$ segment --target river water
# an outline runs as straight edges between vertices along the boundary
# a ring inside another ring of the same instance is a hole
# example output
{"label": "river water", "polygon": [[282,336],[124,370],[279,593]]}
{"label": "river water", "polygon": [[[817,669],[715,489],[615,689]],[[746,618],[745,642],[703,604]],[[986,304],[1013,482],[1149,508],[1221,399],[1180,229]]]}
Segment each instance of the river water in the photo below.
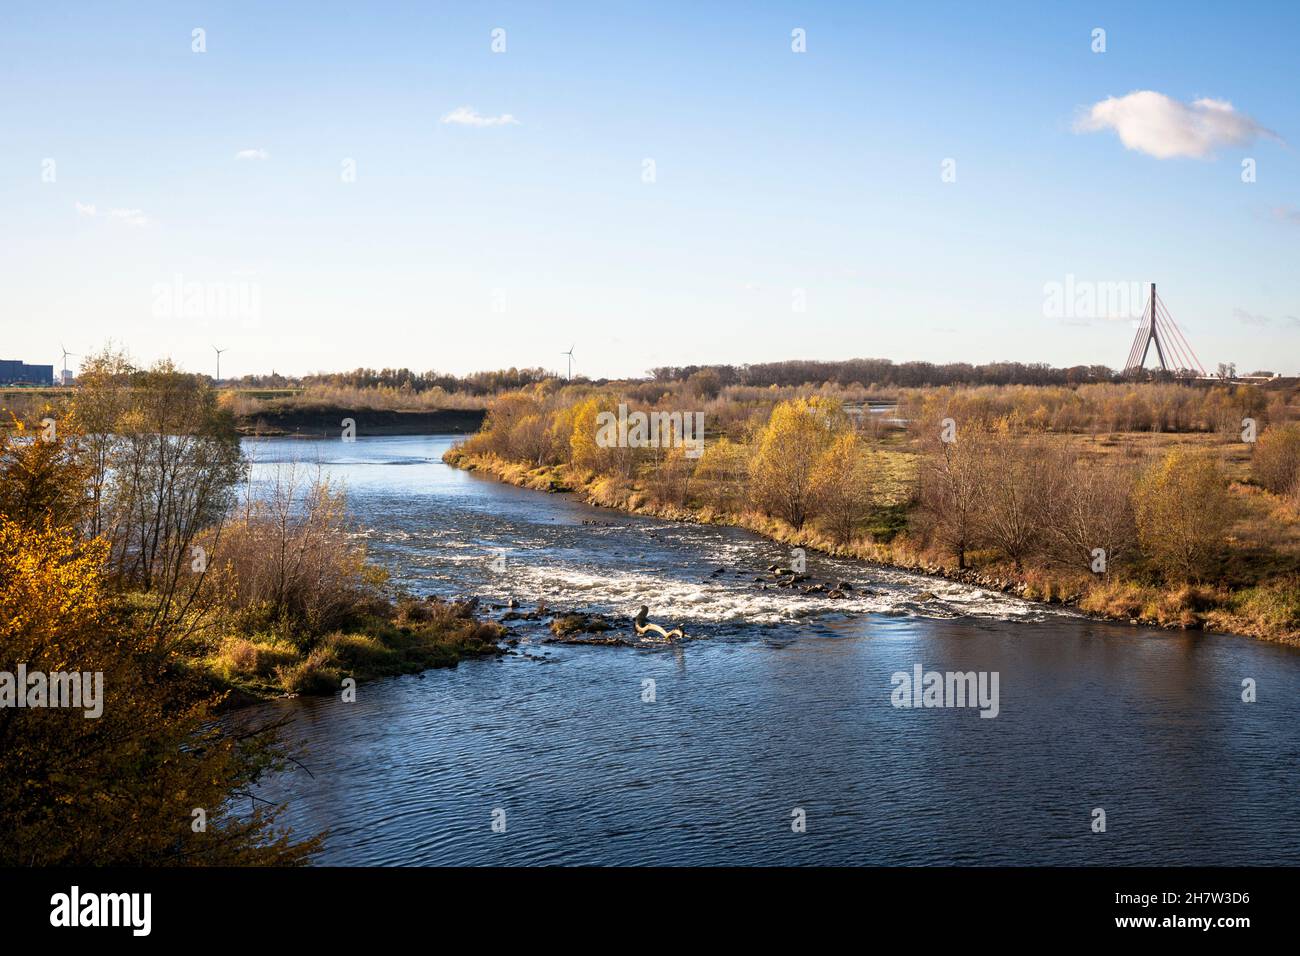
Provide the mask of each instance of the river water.
{"label": "river water", "polygon": [[[684,626],[686,642],[628,647],[556,646],[541,623],[512,621],[516,654],[359,686],[356,703],[313,697],[265,704],[263,713],[289,717],[288,738],[301,746],[304,765],[267,783],[261,796],[289,804],[283,820],[300,833],[329,831],[319,863],[335,865],[524,864],[1294,864],[1300,861],[1300,651],[1243,638],[1169,632],[1099,622],[948,582],[808,554],[811,578],[853,584],[848,601],[760,586],[768,565],[791,563],[790,550],[743,531],[673,523],[591,508],[567,497],[517,489],[442,464],[451,436],[332,440],[263,439],[247,445],[257,479],[283,461],[319,463],[348,489],[350,509],[376,560],[416,593],[480,597],[489,613],[508,600],[631,617],[643,603],[659,623]],[[925,670],[998,674],[998,714],[990,720],[974,707],[894,707],[892,674]],[[1242,702],[1242,681],[1256,683],[1258,701]],[[1105,832],[1094,832],[1097,808],[1105,812]]]}

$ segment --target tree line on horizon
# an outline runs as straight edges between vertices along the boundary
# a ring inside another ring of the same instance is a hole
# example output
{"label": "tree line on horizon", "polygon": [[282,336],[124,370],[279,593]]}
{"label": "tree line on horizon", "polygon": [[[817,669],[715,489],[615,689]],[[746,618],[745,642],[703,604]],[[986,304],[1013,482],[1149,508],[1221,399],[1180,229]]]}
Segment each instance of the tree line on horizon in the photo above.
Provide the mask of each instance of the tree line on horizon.
{"label": "tree line on horizon", "polygon": [[[756,387],[793,387],[828,384],[851,387],[919,388],[923,387],[999,385],[1070,386],[1093,383],[1118,383],[1133,380],[1133,376],[1101,364],[1058,367],[1045,363],[997,362],[980,364],[913,361],[899,363],[882,358],[858,358],[834,361],[796,360],[734,365],[726,364],[659,366],[648,370],[645,381],[659,383],[708,380],[715,389],[734,385]],[[247,375],[228,381],[247,388],[325,387],[361,389],[391,388],[418,394],[433,390],[477,396],[493,395],[564,377],[540,367],[487,370],[462,376],[431,370],[420,372],[404,367],[379,369],[360,367],[350,371],[320,372],[302,376],[288,376],[273,372],[267,375]],[[1144,369],[1140,381],[1173,382],[1188,379],[1191,373]],[[603,377],[593,379],[580,375],[574,379],[602,386],[616,380]]]}
{"label": "tree line on horizon", "polygon": [[[796,360],[736,365],[709,365],[663,366],[651,369],[650,374],[655,381],[682,381],[701,374],[715,375],[722,386],[741,385],[764,387],[785,387],[828,383],[843,386],[880,386],[909,388],[956,385],[1051,385],[1062,386],[1101,382],[1119,383],[1127,380],[1127,375],[1104,365],[1080,365],[1059,368],[1046,363],[1000,362],[977,364],[963,362],[938,364],[924,361],[896,362],[881,358],[854,358],[838,361]],[[1182,377],[1175,373],[1147,370],[1142,380],[1173,382]]]}
{"label": "tree line on horizon", "polygon": [[482,396],[523,388],[556,377],[553,373],[540,368],[511,368],[476,372],[462,377],[432,370],[417,372],[405,367],[376,369],[360,367],[350,371],[338,372],[320,372],[302,376],[288,376],[273,372],[267,375],[247,375],[226,381],[248,388],[324,387],[358,389],[390,388],[419,393],[436,390]]}

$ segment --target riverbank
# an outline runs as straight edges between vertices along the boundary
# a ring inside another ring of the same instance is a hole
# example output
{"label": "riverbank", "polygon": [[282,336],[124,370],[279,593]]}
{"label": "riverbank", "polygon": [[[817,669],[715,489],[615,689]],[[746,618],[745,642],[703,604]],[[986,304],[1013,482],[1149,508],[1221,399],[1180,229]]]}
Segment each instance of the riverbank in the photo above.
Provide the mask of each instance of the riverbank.
{"label": "riverbank", "polygon": [[486,413],[481,409],[404,410],[400,409],[357,409],[340,406],[325,406],[310,408],[265,408],[236,415],[237,428],[242,435],[278,436],[336,437],[343,432],[345,418],[354,422],[356,436],[447,434],[470,434],[481,428]]}
{"label": "riverbank", "polygon": [[780,543],[843,558],[850,558],[1006,593],[1032,601],[1068,607],[1097,619],[1172,629],[1233,633],[1285,644],[1300,645],[1300,629],[1294,623],[1295,584],[1283,579],[1236,591],[1213,586],[1184,584],[1174,587],[1114,575],[1105,579],[1057,569],[1037,568],[1017,569],[1005,562],[989,561],[965,569],[934,550],[916,548],[906,535],[891,535],[888,542],[858,538],[840,545],[824,534],[807,528],[797,530],[782,520],[751,511],[660,504],[640,482],[598,475],[567,464],[533,467],[489,454],[470,454],[455,446],[443,456],[446,464],[519,487],[552,493],[573,493],[589,505],[671,520],[740,527]]}

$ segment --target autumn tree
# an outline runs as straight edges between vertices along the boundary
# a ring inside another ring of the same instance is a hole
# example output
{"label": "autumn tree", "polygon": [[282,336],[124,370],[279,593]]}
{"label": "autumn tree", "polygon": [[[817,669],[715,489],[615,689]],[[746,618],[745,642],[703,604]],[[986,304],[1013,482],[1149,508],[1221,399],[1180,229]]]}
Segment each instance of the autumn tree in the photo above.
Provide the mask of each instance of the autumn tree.
{"label": "autumn tree", "polygon": [[932,539],[957,557],[959,568],[966,568],[967,553],[981,542],[979,518],[993,475],[990,458],[990,441],[987,433],[976,425],[955,430],[950,441],[942,441],[937,430],[928,437],[919,472],[919,498],[922,523]]}
{"label": "autumn tree", "polygon": [[571,423],[567,437],[572,463],[576,466],[601,474],[630,478],[640,457],[638,449],[620,446],[617,442],[602,442],[600,438],[602,434],[601,418],[602,414],[615,415],[616,404],[611,398],[592,395],[573,405],[566,419]]}
{"label": "autumn tree", "polygon": [[488,452],[510,460],[522,460],[534,465],[544,465],[549,455],[551,441],[542,403],[535,395],[523,392],[516,392],[498,396],[491,404],[482,430],[476,438],[476,450]]}
{"label": "autumn tree", "polygon": [[719,395],[722,385],[720,375],[714,368],[704,368],[690,375],[687,381],[687,387],[694,395],[703,400],[708,401],[715,399]]}
{"label": "autumn tree", "polygon": [[1049,506],[1062,485],[1061,458],[1048,441],[1040,437],[1016,438],[1005,424],[989,436],[987,481],[982,493],[977,518],[983,539],[1011,559],[1017,570],[1023,569],[1025,559],[1038,549],[1047,530]]}
{"label": "autumn tree", "polygon": [[[281,808],[252,803],[252,788],[265,771],[283,765],[284,756],[273,744],[271,728],[250,727],[240,732],[214,721],[211,689],[168,656],[159,656],[153,643],[122,625],[113,592],[101,574],[108,547],[102,539],[83,540],[72,527],[48,522],[32,525],[0,513],[0,673],[86,674],[94,701],[82,698],[80,707],[0,706],[0,865],[229,865],[301,863],[319,844],[313,840],[296,842],[274,822]],[[29,693],[15,682],[0,688],[0,694]],[[0,489],[15,476],[0,470]]]}
{"label": "autumn tree", "polygon": [[662,451],[646,479],[648,489],[655,500],[662,504],[681,507],[686,504],[690,477],[693,467],[693,461],[686,456],[686,448],[678,442]]}
{"label": "autumn tree", "polygon": [[538,409],[520,417],[512,429],[509,446],[512,453],[520,459],[536,466],[543,466],[552,460],[554,444],[547,417],[543,411]]}
{"label": "autumn tree", "polygon": [[776,404],[760,437],[757,450],[751,465],[751,490],[755,503],[767,513],[779,517],[799,530],[812,515],[816,504],[813,487],[813,477],[817,462],[834,441],[837,432],[845,427],[845,418],[837,403],[815,396],[809,399],[799,398]]}
{"label": "autumn tree", "polygon": [[132,376],[136,371],[125,351],[109,346],[86,357],[77,376],[78,386],[73,399],[78,432],[89,473],[89,533],[93,536],[107,535],[113,522],[106,499],[109,480],[120,440],[118,424],[129,403]]}
{"label": "autumn tree", "polygon": [[1138,546],[1133,497],[1137,478],[1136,468],[1126,463],[1110,461],[1089,461],[1072,452],[1060,459],[1061,480],[1056,484],[1046,529],[1046,545],[1051,558],[1064,565],[1081,570],[1094,568],[1098,557],[1097,548],[1102,551],[1104,573],[1108,575],[1116,565],[1132,556]]}
{"label": "autumn tree", "polygon": [[1209,563],[1221,548],[1234,512],[1221,468],[1213,453],[1181,450],[1172,451],[1142,474],[1135,490],[1135,512],[1140,544],[1145,552],[1169,579],[1181,578],[1197,581],[1207,572]]}
{"label": "autumn tree", "polygon": [[172,587],[182,567],[189,568],[191,541],[198,532],[219,522],[234,500],[233,492],[246,467],[232,417],[218,407],[215,393],[205,378],[181,372],[167,361],[132,375],[127,405],[115,424],[119,439],[111,460],[110,506],[114,511],[110,537],[115,567],[131,584],[146,590]]}
{"label": "autumn tree", "polygon": [[869,453],[855,433],[846,430],[837,436],[818,460],[811,479],[811,494],[819,521],[838,543],[844,545],[852,540],[868,515],[872,506],[873,478]]}
{"label": "autumn tree", "polygon": [[78,528],[87,520],[91,510],[91,502],[85,491],[91,472],[71,418],[66,416],[61,420],[51,418],[34,433],[19,422],[15,422],[15,435],[0,434],[0,472],[4,477],[0,484],[0,513],[23,527],[68,526]]}
{"label": "autumn tree", "polygon": [[184,373],[166,360],[141,371],[122,354],[106,349],[83,364],[83,383],[76,392],[72,412],[89,477],[90,533],[104,538],[109,544],[108,566],[119,586],[143,592],[148,613],[135,625],[159,642],[181,640],[202,622],[203,571],[194,574],[198,536],[220,525],[232,504],[246,465],[230,410],[221,406],[207,377]]}
{"label": "autumn tree", "polygon": [[738,509],[744,504],[749,472],[748,448],[723,436],[707,443],[698,461],[691,479],[692,489],[697,499],[719,512],[728,512]]}

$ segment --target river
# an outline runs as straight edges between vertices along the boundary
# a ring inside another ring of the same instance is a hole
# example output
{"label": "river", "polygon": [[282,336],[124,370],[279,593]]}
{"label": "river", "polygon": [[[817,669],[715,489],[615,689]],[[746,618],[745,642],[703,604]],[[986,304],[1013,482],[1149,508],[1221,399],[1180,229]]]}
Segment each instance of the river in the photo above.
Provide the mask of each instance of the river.
{"label": "river", "polygon": [[[329,830],[319,863],[333,865],[641,864],[1196,864],[1251,865],[1300,863],[1300,651],[1239,637],[1162,631],[1097,621],[945,581],[808,554],[810,576],[853,584],[847,601],[759,586],[769,564],[790,564],[790,550],[742,530],[672,523],[587,507],[569,497],[516,489],[442,464],[451,436],[332,440],[264,439],[246,444],[258,480],[280,461],[319,462],[348,489],[349,508],[375,559],[416,593],[481,597],[486,610],[514,596],[522,604],[630,615],[646,603],[655,622],[684,625],[690,639],[672,646],[599,647],[546,644],[542,625],[515,620],[516,654],[359,686],[356,703],[308,697],[262,705],[264,714],[289,717],[286,737],[301,747],[304,765],[267,782],[260,795],[289,805],[283,820],[301,834]],[[891,676],[922,669],[998,674],[998,714],[987,720],[976,707],[895,708]],[[1258,702],[1242,702],[1242,681],[1255,680]],[[1098,807],[1105,812],[1105,832],[1093,832]]]}

